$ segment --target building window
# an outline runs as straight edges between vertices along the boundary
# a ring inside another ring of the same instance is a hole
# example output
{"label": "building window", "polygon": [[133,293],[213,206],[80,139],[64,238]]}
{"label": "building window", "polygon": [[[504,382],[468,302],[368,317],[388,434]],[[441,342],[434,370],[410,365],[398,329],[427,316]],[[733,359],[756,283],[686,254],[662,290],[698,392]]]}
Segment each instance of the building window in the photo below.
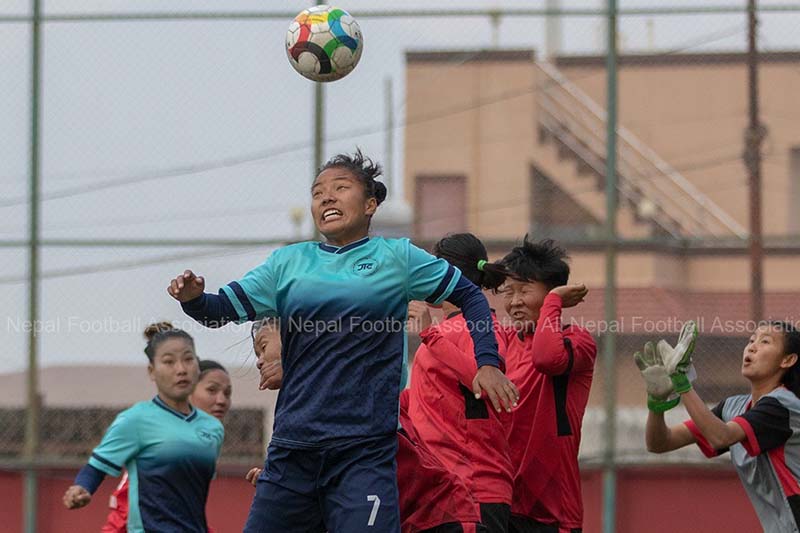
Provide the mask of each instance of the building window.
{"label": "building window", "polygon": [[448,233],[461,232],[467,231],[467,213],[466,180],[464,176],[417,176],[415,194],[415,238],[422,240],[437,240]]}
{"label": "building window", "polygon": [[[565,191],[550,178],[536,167],[532,167],[531,176],[532,183],[531,190],[531,231],[536,234],[563,240],[578,240],[596,236],[602,223],[585,210],[572,195],[582,193],[582,191]],[[590,188],[593,182],[587,180]]]}

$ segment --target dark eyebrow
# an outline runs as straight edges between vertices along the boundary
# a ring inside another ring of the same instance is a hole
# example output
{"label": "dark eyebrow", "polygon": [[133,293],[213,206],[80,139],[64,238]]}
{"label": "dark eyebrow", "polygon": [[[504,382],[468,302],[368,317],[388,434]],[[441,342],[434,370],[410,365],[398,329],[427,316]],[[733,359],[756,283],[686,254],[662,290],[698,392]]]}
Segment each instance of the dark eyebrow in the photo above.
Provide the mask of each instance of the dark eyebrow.
{"label": "dark eyebrow", "polygon": [[[338,176],[333,178],[333,181],[341,180],[352,181],[354,180],[354,178],[350,176],[346,175],[341,175],[343,176]],[[314,182],[316,183],[312,184],[311,190],[320,185],[319,182]]]}

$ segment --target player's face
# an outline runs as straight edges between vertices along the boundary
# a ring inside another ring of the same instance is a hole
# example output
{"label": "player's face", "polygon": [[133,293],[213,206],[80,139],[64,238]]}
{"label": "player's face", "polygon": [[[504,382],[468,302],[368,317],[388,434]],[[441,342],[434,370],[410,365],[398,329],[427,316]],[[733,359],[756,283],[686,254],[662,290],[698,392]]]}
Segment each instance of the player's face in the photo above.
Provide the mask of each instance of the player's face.
{"label": "player's face", "polygon": [[257,358],[257,364],[258,368],[269,362],[281,360],[281,344],[280,331],[274,326],[267,324],[260,328],[256,334],[254,345]]}
{"label": "player's face", "polygon": [[311,209],[313,219],[318,230],[332,245],[341,246],[365,237],[368,232],[370,218],[375,212],[377,205],[375,198],[367,198],[363,184],[350,170],[342,168],[328,168],[318,175],[311,189],[312,198]]}
{"label": "player's face", "polygon": [[205,372],[195,388],[190,398],[191,404],[217,418],[221,421],[225,416],[230,408],[231,404],[232,386],[230,378],[227,373],[218,369]]}
{"label": "player's face", "polygon": [[148,368],[151,380],[155,382],[159,393],[163,399],[168,399],[177,402],[182,402],[188,399],[199,379],[199,365],[192,344],[183,338],[169,338],[158,345],[152,364]]}
{"label": "player's face", "polygon": [[797,356],[793,354],[785,356],[784,349],[784,335],[779,327],[771,325],[763,325],[753,332],[743,352],[742,375],[751,381],[757,381],[774,378],[778,374],[795,363]]}
{"label": "player's face", "polygon": [[508,278],[504,284],[500,287],[499,292],[503,299],[505,310],[514,322],[514,327],[519,330],[528,331],[532,330],[539,315],[543,301],[548,292],[548,288],[543,283],[522,281]]}

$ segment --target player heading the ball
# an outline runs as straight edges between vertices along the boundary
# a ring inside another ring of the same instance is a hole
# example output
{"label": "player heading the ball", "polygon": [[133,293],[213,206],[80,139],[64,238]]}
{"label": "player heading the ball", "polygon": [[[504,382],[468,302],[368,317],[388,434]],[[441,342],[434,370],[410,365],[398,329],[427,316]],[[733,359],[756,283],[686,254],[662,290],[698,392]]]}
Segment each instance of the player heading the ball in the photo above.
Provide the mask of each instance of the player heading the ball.
{"label": "player heading the ball", "polygon": [[[482,292],[453,266],[412,245],[408,239],[370,238],[370,220],[386,196],[386,187],[377,180],[382,168],[359,152],[337,155],[320,168],[310,190],[312,219],[325,242],[301,242],[274,251],[265,262],[214,294],[204,293],[205,280],[188,270],[171,281],[168,291],[190,317],[216,328],[230,322],[256,321],[269,316],[280,317],[283,369],[281,392],[277,401],[273,436],[245,531],[307,532],[325,527],[331,531],[398,532],[400,527],[395,466],[399,394],[407,379],[405,331],[359,327],[367,322],[406,321],[409,300],[423,300],[437,305],[446,300],[461,308],[471,332],[477,369],[471,388],[478,396],[487,393],[495,410],[510,409],[517,399],[513,387],[501,370],[489,305]],[[289,319],[328,322],[343,317],[341,330],[329,329],[319,334],[288,329]]]}

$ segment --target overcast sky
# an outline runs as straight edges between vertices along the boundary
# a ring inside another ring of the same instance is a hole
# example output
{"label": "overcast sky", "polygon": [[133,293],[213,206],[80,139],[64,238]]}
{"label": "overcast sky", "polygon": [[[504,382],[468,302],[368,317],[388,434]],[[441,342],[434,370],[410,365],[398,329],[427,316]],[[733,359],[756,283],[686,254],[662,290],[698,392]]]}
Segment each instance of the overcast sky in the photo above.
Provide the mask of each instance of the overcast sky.
{"label": "overcast sky", "polygon": [[[71,194],[42,203],[42,234],[46,237],[292,238],[297,233],[288,216],[293,207],[307,208],[312,156],[312,84],[290,69],[282,43],[289,20],[49,23],[44,28],[42,123],[43,195]],[[184,320],[177,304],[165,294],[168,280],[187,266],[205,275],[213,291],[264,260],[270,250],[46,248],[42,254],[42,272],[57,275],[42,282],[41,319],[49,330],[41,336],[41,364],[143,363],[141,331],[150,319]],[[349,77],[326,86],[327,156],[358,145],[379,160],[384,160],[384,79],[392,78],[395,119],[404,121],[404,52],[408,50],[477,48],[491,45],[491,23],[481,18],[458,17],[443,19],[359,19],[366,42],[361,62]],[[28,166],[29,28],[25,23],[0,24],[0,240],[25,238],[27,215],[26,195]],[[739,15],[628,17],[621,21],[622,50],[742,50],[745,42],[745,18]],[[27,318],[26,249],[0,248],[0,294],[8,314],[0,328],[0,373],[24,368],[27,338],[20,321]],[[185,10],[186,1],[152,0],[46,1],[46,13]],[[245,328],[231,328],[223,332],[197,332],[199,353],[234,367],[249,365]],[[594,17],[576,17],[562,22],[564,53],[599,53],[605,21]],[[772,14],[762,17],[763,47],[774,49],[800,49],[800,14]],[[498,36],[500,47],[543,49],[544,20],[531,18],[503,19]],[[308,2],[192,1],[195,10],[302,9]],[[351,0],[338,5],[353,12],[370,9],[453,7],[457,2],[438,0],[394,2]],[[389,181],[402,173],[402,123],[395,130],[394,168],[388,170]],[[539,2],[459,0],[459,7],[543,5]],[[0,15],[26,14],[29,1],[3,0]],[[596,7],[599,1],[563,1],[566,7]],[[654,0],[622,3],[625,7],[665,4]],[[118,180],[130,181],[128,185],[107,186]],[[307,216],[303,231],[311,230]],[[67,275],[72,268],[84,273]]]}

